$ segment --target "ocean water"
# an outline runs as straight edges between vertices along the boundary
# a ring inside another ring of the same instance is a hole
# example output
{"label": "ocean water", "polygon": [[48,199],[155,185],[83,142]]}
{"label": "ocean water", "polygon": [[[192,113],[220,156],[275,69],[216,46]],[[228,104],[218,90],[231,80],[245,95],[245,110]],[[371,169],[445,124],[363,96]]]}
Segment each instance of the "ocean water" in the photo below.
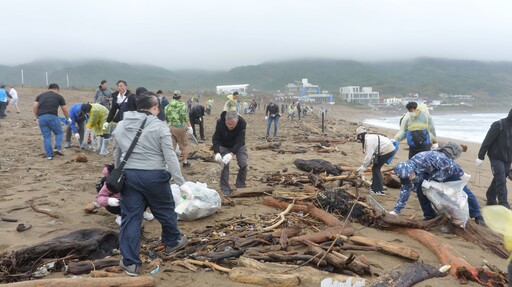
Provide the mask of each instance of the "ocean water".
{"label": "ocean water", "polygon": [[[477,143],[481,143],[485,137],[488,130],[493,122],[507,116],[505,113],[476,113],[472,114],[468,113],[463,113],[459,114],[432,114],[437,137],[454,139]],[[396,130],[399,131],[399,121],[402,116],[395,116],[391,117],[387,117],[368,119],[364,121],[365,124],[377,126]]]}

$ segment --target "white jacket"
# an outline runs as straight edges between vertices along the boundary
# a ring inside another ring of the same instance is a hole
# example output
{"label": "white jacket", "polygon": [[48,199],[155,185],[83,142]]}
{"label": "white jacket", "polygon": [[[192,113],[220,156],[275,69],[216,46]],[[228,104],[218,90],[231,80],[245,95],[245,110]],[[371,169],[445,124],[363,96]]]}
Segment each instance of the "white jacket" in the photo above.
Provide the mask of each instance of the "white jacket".
{"label": "white jacket", "polygon": [[363,167],[367,167],[371,164],[372,160],[374,154],[377,154],[378,150],[378,144],[380,139],[380,151],[379,155],[384,155],[393,152],[395,148],[391,140],[384,136],[372,134],[366,134],[365,137],[364,152],[366,155],[363,161]]}

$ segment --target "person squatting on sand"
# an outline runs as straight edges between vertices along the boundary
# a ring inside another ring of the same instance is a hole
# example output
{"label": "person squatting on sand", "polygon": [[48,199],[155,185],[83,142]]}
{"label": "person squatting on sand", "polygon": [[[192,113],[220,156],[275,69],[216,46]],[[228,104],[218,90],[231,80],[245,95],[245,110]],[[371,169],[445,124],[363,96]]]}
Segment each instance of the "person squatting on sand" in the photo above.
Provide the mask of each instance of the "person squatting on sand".
{"label": "person squatting on sand", "polygon": [[492,123],[483,141],[476,160],[476,165],[478,168],[482,164],[486,154],[489,158],[493,175],[493,179],[486,193],[487,205],[493,205],[500,204],[507,208],[511,208],[508,202],[508,193],[506,183],[506,179],[510,172],[512,160],[512,108],[507,117],[499,120]]}
{"label": "person squatting on sand", "polygon": [[363,125],[356,129],[356,137],[362,144],[362,152],[366,155],[361,166],[357,170],[359,174],[363,174],[369,165],[372,164],[372,182],[370,190],[370,194],[377,195],[386,195],[383,185],[383,181],[381,171],[382,166],[391,158],[392,158],[395,152],[395,147],[391,140],[384,136],[372,134],[368,134],[366,129]]}
{"label": "person squatting on sand", "polygon": [[[71,120],[66,130],[66,136],[64,146],[64,148],[71,148],[71,133],[73,133],[81,149],[83,147],[82,143],[84,139],[85,131],[85,126],[87,121],[89,117],[88,115],[92,107],[90,104],[86,103],[87,104],[78,104],[72,105],[69,111],[69,117]],[[76,128],[78,124],[78,129]]]}
{"label": "person squatting on sand", "polygon": [[281,116],[279,112],[279,107],[272,102],[270,102],[268,106],[266,108],[265,114],[265,118],[267,121],[266,136],[268,139],[270,130],[273,121],[274,124],[274,131],[273,136],[276,137],[278,132],[278,125],[280,116]]}
{"label": "person squatting on sand", "polygon": [[[469,177],[454,160],[459,157],[462,152],[462,148],[458,144],[449,142],[444,145],[438,150],[421,152],[417,154],[407,161],[397,164],[394,169],[395,174],[400,178],[402,185],[396,206],[390,213],[395,215],[401,212],[405,206],[413,189],[416,187],[416,191],[424,216],[425,220],[436,218],[437,213],[433,208],[430,201],[422,190],[422,181],[427,180],[441,182],[457,181],[463,177],[467,178]],[[469,214],[471,218],[475,218],[476,223],[481,225],[485,224],[480,212],[480,207],[476,198],[466,185],[463,190],[467,194],[468,198]]]}
{"label": "person squatting on sand", "polygon": [[[71,122],[65,100],[59,93],[59,85],[53,83],[48,86],[48,91],[37,96],[35,101],[33,104],[33,112],[35,116],[42,134],[43,136],[44,146],[46,154],[48,160],[52,160],[55,153],[56,154],[63,155],[62,148],[63,133],[62,129],[61,122],[58,116],[58,108],[60,107],[67,121]],[[52,147],[52,133],[55,134],[55,151]]]}
{"label": "person squatting on sand", "polygon": [[399,142],[406,139],[409,146],[409,159],[419,152],[430,150],[432,145],[432,150],[437,149],[436,136],[434,125],[432,118],[428,112],[428,108],[423,104],[419,105],[415,102],[408,102],[406,108],[409,112],[405,114],[400,123],[400,131],[395,135],[394,139]]}
{"label": "person squatting on sand", "polygon": [[219,120],[217,120],[215,132],[212,138],[213,148],[215,155],[215,160],[223,165],[221,174],[220,185],[222,191],[225,196],[230,196],[233,190],[230,188],[229,181],[229,164],[234,155],[236,155],[239,168],[235,186],[238,188],[245,188],[248,165],[248,155],[245,143],[246,127],[246,121],[233,110],[222,112]]}
{"label": "person squatting on sand", "polygon": [[[181,172],[178,159],[174,151],[171,135],[166,123],[157,118],[159,110],[159,100],[157,96],[149,95],[142,95],[138,102],[138,111],[130,111],[125,113],[124,119],[120,122],[113,133],[114,137],[119,144],[115,153],[118,157],[115,162],[120,162],[122,154],[126,153],[131,145],[138,130],[142,128],[142,133],[125,166],[124,171],[126,175],[124,187],[121,193],[120,205],[122,220],[119,238],[119,244],[122,258],[119,264],[129,275],[136,276],[142,263],[139,257],[140,252],[141,224],[145,207],[149,206],[154,216],[162,226],[162,242],[165,247],[164,254],[170,254],[186,246],[187,238],[180,234],[177,224],[177,215],[174,210],[175,206],[169,182],[172,177],[179,186],[180,191],[188,197],[193,197],[191,189],[186,184]],[[144,127],[140,125],[145,121]]]}
{"label": "person squatting on sand", "polygon": [[173,98],[170,103],[166,106],[165,113],[167,121],[172,137],[172,143],[175,150],[178,143],[183,159],[183,167],[190,167],[191,164],[188,161],[188,148],[187,150],[188,143],[187,134],[192,134],[193,130],[190,124],[188,112],[186,104],[180,101],[181,97],[180,91],[175,91]]}
{"label": "person squatting on sand", "polygon": [[[121,218],[120,200],[121,194],[119,193],[112,193],[104,182],[110,173],[114,168],[114,164],[105,165],[102,171],[103,176],[100,182],[96,185],[97,193],[95,200],[96,206],[101,206],[105,208],[109,212],[112,214],[117,215],[115,221],[120,226],[122,221]],[[144,220],[150,221],[154,219],[154,216],[149,211],[144,211],[143,216]]]}

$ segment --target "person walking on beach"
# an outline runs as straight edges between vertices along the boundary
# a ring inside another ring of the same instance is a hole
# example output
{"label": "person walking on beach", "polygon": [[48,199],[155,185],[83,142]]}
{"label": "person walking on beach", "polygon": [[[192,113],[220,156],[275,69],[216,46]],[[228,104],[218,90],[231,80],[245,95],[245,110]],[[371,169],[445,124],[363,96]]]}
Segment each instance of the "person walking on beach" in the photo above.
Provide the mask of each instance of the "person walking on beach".
{"label": "person walking on beach", "polygon": [[172,143],[175,150],[178,143],[183,159],[183,167],[190,167],[191,165],[188,161],[188,152],[187,148],[188,144],[187,134],[193,134],[193,129],[190,124],[188,111],[185,103],[180,101],[181,95],[179,91],[175,91],[172,99],[170,103],[166,106],[165,111],[167,122],[169,126],[172,137]]}
{"label": "person walking on beach", "polygon": [[432,118],[428,112],[426,105],[420,106],[415,102],[408,102],[406,108],[409,112],[402,118],[401,123],[400,131],[395,135],[394,139],[399,142],[406,139],[409,146],[409,159],[418,153],[424,151],[435,150],[438,146],[436,142],[436,135],[434,125]]}
{"label": "person walking on beach", "polygon": [[239,168],[235,186],[238,188],[245,188],[248,165],[248,155],[245,143],[246,127],[246,121],[233,110],[222,112],[220,118],[217,120],[215,132],[212,138],[213,149],[215,154],[215,160],[223,165],[221,174],[220,185],[222,191],[225,196],[230,196],[233,191],[229,184],[229,164],[235,154]]}
{"label": "person walking on beach", "polygon": [[19,99],[17,91],[14,88],[14,86],[10,85],[6,87],[10,87],[8,94],[9,94],[10,98],[9,103],[7,107],[7,110],[10,111],[10,107],[13,106],[15,107],[17,113],[19,114],[20,112],[18,105],[18,99]]}
{"label": "person walking on beach", "polygon": [[106,80],[102,80],[96,91],[94,99],[94,103],[98,103],[110,109],[112,100],[112,90],[109,88]]}
{"label": "person walking on beach", "polygon": [[1,86],[0,87],[0,119],[6,117],[6,111],[8,102],[9,94],[7,91],[5,86],[3,85]]}
{"label": "person walking on beach", "polygon": [[386,195],[383,185],[383,181],[381,171],[382,166],[394,155],[395,147],[391,140],[384,136],[373,134],[368,134],[365,126],[361,126],[356,129],[356,137],[362,144],[362,150],[365,157],[362,164],[358,169],[358,174],[363,174],[368,166],[372,165],[372,183],[370,189],[370,194],[375,195]]}
{"label": "person walking on beach", "polygon": [[[69,111],[69,117],[71,121],[66,130],[66,135],[65,139],[64,148],[71,148],[71,133],[73,133],[78,142],[80,148],[83,148],[84,145],[81,143],[84,141],[85,129],[86,122],[88,118],[88,115],[90,111],[92,106],[87,103],[85,104],[78,104],[72,105]],[[76,128],[78,124],[78,129]]]}
{"label": "person walking on beach", "polygon": [[[48,160],[52,160],[55,153],[56,154],[63,155],[62,148],[63,133],[62,129],[61,122],[58,116],[58,108],[60,107],[66,120],[70,122],[68,111],[65,100],[59,93],[59,85],[53,83],[48,86],[48,91],[37,96],[35,101],[33,104],[33,112],[35,116],[42,134],[43,138],[46,155]],[[52,133],[55,134],[55,151],[52,147]]]}
{"label": "person walking on beach", "polygon": [[[394,169],[395,174],[400,178],[402,186],[400,192],[397,202],[391,214],[398,214],[405,206],[409,198],[410,193],[415,189],[424,215],[425,220],[433,219],[437,216],[437,212],[433,208],[429,199],[423,192],[421,183],[425,180],[433,180],[439,182],[457,181],[464,177],[469,177],[454,160],[459,157],[462,152],[462,148],[458,144],[449,142],[444,145],[438,150],[421,152],[417,154],[407,161],[397,164]],[[466,185],[463,190],[468,195],[469,216],[475,219],[476,223],[481,225],[485,224],[480,212],[480,207],[476,198]]]}
{"label": "person walking on beach", "polygon": [[482,166],[486,153],[489,158],[493,175],[493,179],[486,193],[487,205],[494,205],[499,204],[509,208],[507,187],[506,183],[506,179],[510,172],[512,160],[512,108],[507,117],[499,120],[492,123],[483,141],[476,160],[476,167]]}
{"label": "person walking on beach", "polygon": [[143,130],[124,168],[125,176],[125,183],[121,195],[120,205],[122,219],[119,237],[119,247],[122,257],[118,265],[130,276],[137,276],[141,265],[140,254],[141,225],[145,207],[148,206],[162,227],[161,239],[164,246],[164,254],[169,255],[187,246],[187,238],[181,234],[177,224],[177,216],[169,182],[172,177],[179,186],[180,192],[189,197],[194,197],[191,188],[186,184],[181,172],[178,159],[174,151],[170,132],[165,122],[158,119],[159,107],[159,100],[157,96],[149,95],[142,95],[138,101],[138,111],[128,111],[113,133],[118,143],[115,162],[121,162],[121,155],[126,153],[131,145],[138,131]]}
{"label": "person walking on beach", "polygon": [[156,94],[160,101],[160,107],[159,105],[160,111],[158,115],[158,118],[163,121],[166,121],[165,114],[165,107],[169,104],[169,100],[165,97],[162,90],[158,90],[156,93]]}
{"label": "person walking on beach", "polygon": [[296,111],[296,108],[295,103],[294,101],[288,108],[288,112],[287,119],[289,120],[291,116],[291,119],[293,122]]}
{"label": "person walking on beach", "polygon": [[119,80],[116,84],[118,90],[112,94],[112,105],[103,128],[107,129],[109,123],[113,122],[117,123],[123,119],[123,113],[129,109],[127,103],[128,97],[133,94],[127,89],[127,83],[123,80]]}
{"label": "person walking on beach", "polygon": [[265,113],[265,119],[267,120],[266,137],[269,138],[269,134],[272,123],[274,124],[274,130],[273,137],[276,137],[278,132],[278,126],[280,115],[278,106],[272,102],[267,105]]}
{"label": "person walking on beach", "polygon": [[209,98],[207,102],[205,111],[209,116],[211,113],[211,111],[213,106],[214,100],[211,98]]}

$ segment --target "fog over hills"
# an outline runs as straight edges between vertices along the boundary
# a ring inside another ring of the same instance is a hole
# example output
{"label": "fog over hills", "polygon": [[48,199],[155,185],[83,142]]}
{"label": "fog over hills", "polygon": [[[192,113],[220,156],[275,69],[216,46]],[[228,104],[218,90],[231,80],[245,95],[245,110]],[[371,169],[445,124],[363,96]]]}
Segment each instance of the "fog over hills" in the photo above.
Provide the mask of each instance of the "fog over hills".
{"label": "fog over hills", "polygon": [[55,82],[63,87],[67,87],[66,74],[69,78],[70,87],[79,88],[94,88],[105,78],[113,88],[118,79],[126,80],[132,90],[140,86],[153,90],[159,89],[168,90],[180,89],[185,90],[215,90],[215,86],[229,84],[251,84],[250,88],[268,92],[283,91],[285,84],[308,77],[309,82],[320,85],[322,89],[337,94],[340,86],[371,86],[384,97],[405,95],[416,92],[425,97],[436,97],[439,93],[468,94],[481,98],[505,99],[512,90],[512,62],[486,62],[466,60],[454,60],[430,58],[418,58],[410,61],[366,62],[332,59],[304,59],[276,62],[267,62],[257,65],[235,67],[227,71],[189,70],[168,70],[157,66],[127,63],[105,60],[83,60],[79,61],[41,60],[14,66],[0,66],[0,83],[21,85],[21,70],[23,70],[25,86],[46,86],[46,73],[48,73],[48,82]]}

